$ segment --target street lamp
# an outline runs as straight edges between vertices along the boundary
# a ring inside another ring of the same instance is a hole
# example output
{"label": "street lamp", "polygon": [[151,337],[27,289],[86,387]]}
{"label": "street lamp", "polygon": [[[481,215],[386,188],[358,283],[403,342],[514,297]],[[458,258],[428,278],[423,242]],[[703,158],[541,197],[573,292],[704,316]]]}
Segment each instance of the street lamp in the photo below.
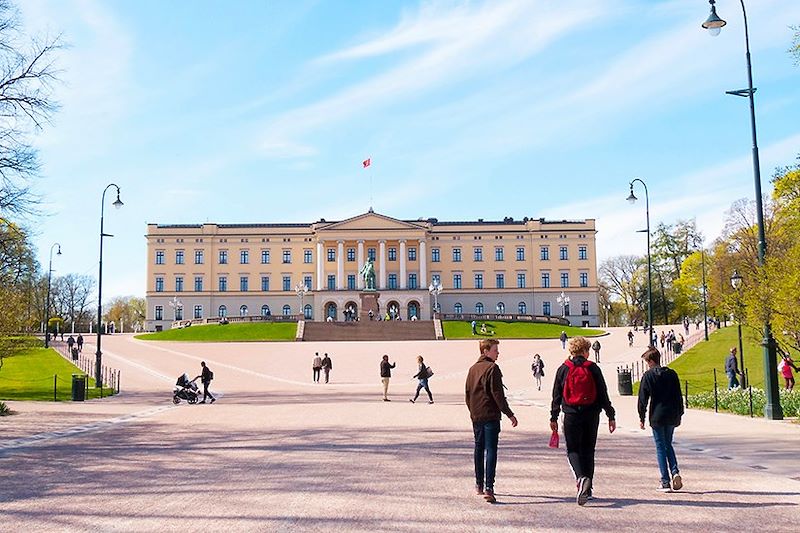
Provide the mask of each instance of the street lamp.
{"label": "street lamp", "polygon": [[443,291],[443,287],[439,281],[435,281],[428,286],[429,293],[434,297],[434,307],[433,311],[434,317],[437,312],[439,312],[438,295]]}
{"label": "street lamp", "polygon": [[737,296],[737,302],[736,315],[737,321],[738,341],[740,361],[740,367],[743,374],[742,388],[746,388],[746,380],[744,372],[745,370],[742,338],[741,321],[741,301],[740,297],[741,295],[740,291],[743,281],[743,277],[735,269],[730,279],[730,281],[732,286],[736,292]]}
{"label": "street lamp", "polygon": [[606,312],[605,327],[609,327],[609,318],[611,307],[611,305],[606,303],[604,307]]}
{"label": "street lamp", "polygon": [[48,273],[48,279],[46,303],[45,318],[45,348],[49,348],[49,342],[50,334],[49,329],[50,307],[51,281],[53,253],[54,248],[58,247],[57,255],[61,255],[61,246],[59,243],[55,243],[51,246]]}
{"label": "street lamp", "polygon": [[[704,337],[705,341],[709,341],[708,330],[707,301],[707,288],[706,279],[705,256],[705,252],[703,244],[700,242],[701,259],[702,281],[703,312],[704,324]],[[697,240],[694,244],[697,245]]]}
{"label": "street lamp", "polygon": [[[748,88],[726,92],[727,94],[744,97],[748,97],[750,106],[750,115],[752,142],[752,151],[758,231],[758,265],[763,267],[765,259],[767,245],[765,232],[761,185],[759,156],[757,141],[754,96],[756,90],[753,86],[749,34],[746,11],[744,1],[740,0],[743,14],[744,24]],[[764,324],[763,337],[762,341],[765,373],[765,391],[766,401],[764,409],[764,414],[767,419],[778,420],[783,419],[783,412],[780,403],[778,387],[777,364],[776,360],[777,356],[776,344],[772,334],[771,325],[768,318]],[[712,35],[717,35],[722,27],[726,25],[726,21],[717,16],[715,8],[715,0],[709,0],[711,7],[711,12],[708,18],[702,25]]]}
{"label": "street lamp", "polygon": [[305,294],[309,291],[309,287],[305,285],[295,285],[294,289],[297,295],[300,300],[300,313],[305,319],[304,308],[304,298]]}
{"label": "street lamp", "polygon": [[168,304],[173,308],[174,312],[174,321],[183,320],[183,314],[182,312],[183,306],[182,302],[178,300],[177,296],[174,296],[172,301],[169,301]]}
{"label": "street lamp", "polygon": [[650,234],[649,199],[648,189],[644,181],[639,178],[634,178],[630,183],[630,193],[627,199],[632,205],[639,199],[634,195],[633,187],[635,182],[639,182],[644,187],[646,203],[646,220],[647,246],[647,268],[648,288],[647,292],[648,306],[648,326],[649,346],[654,347],[653,336],[653,318],[652,295],[652,277],[651,272],[652,268],[651,257]]}
{"label": "street lamp", "polygon": [[557,296],[556,300],[561,306],[562,313],[562,317],[566,317],[565,310],[567,305],[568,307],[571,298],[562,291],[559,296]]}
{"label": "street lamp", "polygon": [[103,237],[113,237],[113,235],[104,233],[104,201],[107,190],[112,187],[116,188],[117,193],[117,197],[112,205],[118,209],[124,205],[120,198],[120,188],[115,184],[111,183],[104,189],[101,200],[100,235],[100,251],[99,264],[98,287],[97,337],[96,341],[97,347],[96,352],[95,373],[96,387],[102,388],[102,361],[101,338],[102,332],[101,328],[102,320],[102,282],[103,260]]}

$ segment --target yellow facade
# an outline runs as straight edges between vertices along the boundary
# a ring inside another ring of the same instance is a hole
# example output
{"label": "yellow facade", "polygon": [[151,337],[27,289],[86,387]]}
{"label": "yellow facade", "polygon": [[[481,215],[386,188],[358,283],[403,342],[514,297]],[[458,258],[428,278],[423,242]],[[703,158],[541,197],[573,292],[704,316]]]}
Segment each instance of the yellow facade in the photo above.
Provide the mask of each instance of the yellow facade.
{"label": "yellow facade", "polygon": [[[397,220],[371,211],[343,221],[300,224],[255,224],[147,225],[147,329],[168,329],[173,320],[201,319],[220,316],[303,315],[312,320],[341,320],[346,309],[358,312],[359,294],[364,285],[358,270],[369,257],[373,257],[382,313],[395,308],[402,318],[430,319],[435,299],[443,315],[482,314],[564,315],[575,325],[599,325],[594,220],[556,221],[537,219],[490,221],[441,222],[435,219]],[[431,294],[428,286],[438,282],[443,288],[437,297]],[[563,307],[562,292],[570,301]]]}

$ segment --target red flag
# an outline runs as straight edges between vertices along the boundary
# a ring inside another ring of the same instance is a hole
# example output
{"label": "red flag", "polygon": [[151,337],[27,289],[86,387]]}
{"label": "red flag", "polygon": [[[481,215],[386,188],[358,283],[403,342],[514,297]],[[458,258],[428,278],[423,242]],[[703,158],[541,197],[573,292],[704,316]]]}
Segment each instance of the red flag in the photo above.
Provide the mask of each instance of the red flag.
{"label": "red flag", "polygon": [[370,166],[371,162],[371,158],[368,158],[362,162],[363,168],[366,168]]}

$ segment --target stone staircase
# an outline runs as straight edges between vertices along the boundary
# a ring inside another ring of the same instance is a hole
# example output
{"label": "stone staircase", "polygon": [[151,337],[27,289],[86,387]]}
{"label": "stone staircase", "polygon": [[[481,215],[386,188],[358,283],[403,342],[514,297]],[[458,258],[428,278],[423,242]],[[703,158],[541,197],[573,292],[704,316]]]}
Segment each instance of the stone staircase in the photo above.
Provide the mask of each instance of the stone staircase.
{"label": "stone staircase", "polygon": [[321,322],[305,321],[302,341],[370,341],[433,340],[437,339],[433,321],[421,321],[370,321],[348,322]]}

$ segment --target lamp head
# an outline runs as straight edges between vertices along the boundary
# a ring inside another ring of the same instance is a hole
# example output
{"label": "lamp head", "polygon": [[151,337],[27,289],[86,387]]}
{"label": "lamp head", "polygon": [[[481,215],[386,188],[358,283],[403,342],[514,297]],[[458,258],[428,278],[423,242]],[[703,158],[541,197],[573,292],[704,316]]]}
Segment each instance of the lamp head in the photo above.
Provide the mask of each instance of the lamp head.
{"label": "lamp head", "polygon": [[58,244],[57,255],[62,255],[60,244]]}
{"label": "lamp head", "polygon": [[115,201],[112,205],[117,209],[121,208],[124,205],[120,198],[120,191],[121,190],[117,189],[117,197]]}
{"label": "lamp head", "polygon": [[740,288],[743,281],[743,277],[739,274],[737,270],[734,270],[734,271],[730,279],[732,287],[737,290]]}
{"label": "lamp head", "polygon": [[708,0],[711,5],[711,9],[710,13],[708,17],[704,23],[702,23],[702,27],[708,30],[708,31],[711,36],[715,36],[719,35],[721,28],[727,24],[725,20],[722,19],[717,15],[715,7],[715,0]]}
{"label": "lamp head", "polygon": [[633,183],[631,183],[630,186],[630,193],[628,197],[627,196],[627,200],[630,204],[634,204],[638,199],[635,195],[633,191]]}

